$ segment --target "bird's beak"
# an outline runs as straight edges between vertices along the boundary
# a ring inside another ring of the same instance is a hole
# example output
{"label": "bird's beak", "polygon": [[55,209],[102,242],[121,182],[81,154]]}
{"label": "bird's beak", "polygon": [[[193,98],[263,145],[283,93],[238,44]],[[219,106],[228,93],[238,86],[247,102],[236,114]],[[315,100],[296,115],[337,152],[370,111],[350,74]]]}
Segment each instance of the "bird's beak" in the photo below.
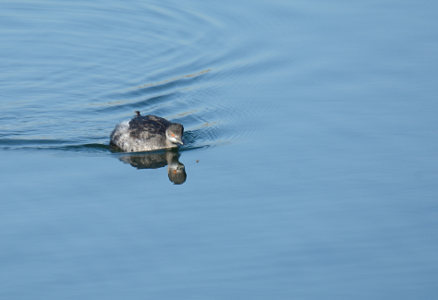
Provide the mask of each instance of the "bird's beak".
{"label": "bird's beak", "polygon": [[181,145],[184,145],[183,141],[180,139],[176,141],[178,142],[177,143]]}

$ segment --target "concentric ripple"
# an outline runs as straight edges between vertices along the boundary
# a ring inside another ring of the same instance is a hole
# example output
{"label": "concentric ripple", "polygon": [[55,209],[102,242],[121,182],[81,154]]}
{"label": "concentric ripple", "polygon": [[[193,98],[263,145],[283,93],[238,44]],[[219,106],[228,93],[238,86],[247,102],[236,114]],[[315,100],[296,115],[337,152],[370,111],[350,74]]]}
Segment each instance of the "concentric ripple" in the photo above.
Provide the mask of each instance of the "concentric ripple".
{"label": "concentric ripple", "polygon": [[[243,53],[226,42],[233,36],[234,25],[221,10],[209,11],[202,7],[174,5],[160,2],[152,3],[135,2],[129,6],[118,6],[113,3],[103,9],[101,5],[83,1],[69,3],[46,1],[32,4],[16,1],[2,5],[2,18],[0,22],[1,34],[7,41],[0,50],[0,55],[9,59],[0,61],[0,84],[2,89],[0,123],[0,149],[52,149],[82,151],[108,151],[108,137],[116,124],[133,116],[134,111],[138,110],[145,114],[155,114],[185,124],[186,149],[217,145],[234,139],[239,133],[230,129],[232,122],[239,119],[238,110],[220,99],[225,84],[224,77],[232,78],[234,72],[241,72],[242,55],[250,58],[254,53]],[[33,34],[29,34],[27,26],[33,26]]]}

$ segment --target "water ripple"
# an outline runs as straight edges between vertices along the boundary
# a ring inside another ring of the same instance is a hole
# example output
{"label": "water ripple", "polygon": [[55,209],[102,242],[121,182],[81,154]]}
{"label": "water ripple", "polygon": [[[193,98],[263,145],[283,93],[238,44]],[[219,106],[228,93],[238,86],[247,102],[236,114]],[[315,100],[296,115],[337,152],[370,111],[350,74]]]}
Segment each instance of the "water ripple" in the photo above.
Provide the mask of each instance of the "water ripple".
{"label": "water ripple", "polygon": [[[232,129],[234,121],[239,120],[245,113],[231,106],[229,100],[222,101],[219,90],[227,83],[224,79],[233,80],[234,72],[241,72],[241,62],[250,61],[253,53],[243,52],[235,43],[227,47],[227,39],[231,36],[237,20],[228,20],[226,15],[210,12],[201,7],[186,7],[162,3],[136,3],[129,7],[112,4],[104,9],[99,5],[83,1],[73,3],[43,2],[30,6],[24,2],[18,2],[6,4],[1,14],[8,23],[0,32],[9,40],[0,51],[0,56],[9,58],[1,62],[0,83],[2,87],[0,125],[0,149],[51,149],[73,151],[108,151],[108,141],[111,131],[118,122],[132,117],[135,109],[147,114],[156,114],[185,125],[185,150],[211,146],[235,139],[241,134]],[[34,26],[33,34],[28,34],[28,26]],[[28,23],[17,22],[20,17]],[[116,12],[120,18],[114,19]]]}

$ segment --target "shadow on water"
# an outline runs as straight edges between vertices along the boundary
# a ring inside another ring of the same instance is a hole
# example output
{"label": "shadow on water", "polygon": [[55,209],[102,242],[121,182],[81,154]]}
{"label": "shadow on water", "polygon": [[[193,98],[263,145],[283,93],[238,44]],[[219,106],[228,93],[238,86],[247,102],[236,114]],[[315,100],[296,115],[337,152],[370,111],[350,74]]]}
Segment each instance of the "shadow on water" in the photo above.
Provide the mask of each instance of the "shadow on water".
{"label": "shadow on water", "polygon": [[119,160],[127,164],[129,164],[133,167],[139,169],[156,169],[168,166],[168,176],[170,181],[175,184],[183,184],[186,180],[187,176],[184,164],[179,161],[180,153],[175,149],[170,150],[156,152],[144,153],[123,153],[123,155],[119,156]]}
{"label": "shadow on water", "polygon": [[90,153],[108,155],[118,159],[122,162],[140,170],[147,169],[158,169],[167,166],[168,172],[168,177],[171,182],[177,185],[185,183],[187,176],[185,165],[179,161],[182,153],[188,151],[210,147],[212,145],[199,145],[196,139],[202,139],[202,132],[198,130],[185,132],[183,137],[184,145],[183,147],[176,149],[163,150],[148,152],[122,152],[108,144],[93,143],[77,145],[71,145],[72,141],[33,140],[22,140],[16,139],[4,140],[0,140],[0,145],[4,149],[23,151],[29,150],[50,151],[60,151],[84,153]]}

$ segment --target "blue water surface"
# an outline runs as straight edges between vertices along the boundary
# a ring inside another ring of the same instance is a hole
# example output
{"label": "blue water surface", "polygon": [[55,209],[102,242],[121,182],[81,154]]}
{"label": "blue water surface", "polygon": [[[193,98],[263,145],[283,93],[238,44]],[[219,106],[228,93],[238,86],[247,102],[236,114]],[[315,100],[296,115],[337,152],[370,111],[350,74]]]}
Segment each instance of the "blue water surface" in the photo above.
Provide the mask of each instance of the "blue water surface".
{"label": "blue water surface", "polygon": [[[438,101],[438,3],[431,1],[281,1],[116,1],[5,1],[0,3],[0,299],[435,299],[438,295]],[[136,110],[182,123],[185,127],[184,146],[173,156],[185,167],[186,179],[175,185],[164,153],[130,155],[112,152],[108,146],[110,134],[116,124],[133,116]]]}

